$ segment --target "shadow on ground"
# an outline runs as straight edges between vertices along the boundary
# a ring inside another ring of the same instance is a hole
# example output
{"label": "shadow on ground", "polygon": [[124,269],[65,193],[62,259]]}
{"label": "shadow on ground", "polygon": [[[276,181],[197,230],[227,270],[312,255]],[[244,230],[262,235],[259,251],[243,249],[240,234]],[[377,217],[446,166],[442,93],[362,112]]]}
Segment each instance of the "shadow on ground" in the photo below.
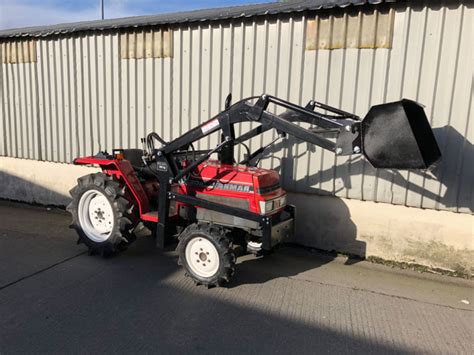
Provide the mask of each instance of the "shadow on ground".
{"label": "shadow on ground", "polygon": [[[184,278],[176,263],[176,256],[169,252],[161,253],[155,250],[153,238],[142,238],[129,250],[114,258],[104,259],[82,255],[0,291],[0,348],[4,354],[28,352],[54,352],[58,353],[82,351],[89,352],[124,353],[150,352],[223,353],[256,353],[260,352],[313,353],[321,350],[342,353],[357,351],[364,353],[383,353],[398,352],[402,349],[395,346],[317,325],[317,319],[306,320],[282,315],[268,293],[268,304],[276,309],[266,311],[252,302],[261,303],[262,294],[251,292],[244,298],[235,298],[225,289],[207,289],[195,287],[190,280]],[[273,262],[243,263],[239,266],[238,274],[232,286],[238,291],[237,285],[264,281],[279,277],[275,271],[275,263],[286,262],[278,256]],[[320,266],[319,261],[312,263],[306,261],[303,268]],[[294,273],[300,270],[298,265],[287,265]]]}
{"label": "shadow on ground", "polygon": [[[176,254],[169,250],[162,252],[155,249],[155,241],[150,237],[142,237],[126,251],[112,258],[89,257],[75,243],[76,235],[66,227],[70,219],[65,213],[0,204],[0,212],[3,222],[0,226],[0,265],[4,275],[15,271],[20,258],[31,260],[20,280],[0,287],[0,350],[1,354],[93,352],[110,353],[291,353],[312,354],[320,352],[341,353],[398,353],[411,351],[466,352],[470,337],[467,333],[469,318],[459,310],[332,285],[292,277],[308,270],[322,267],[333,259],[313,255],[301,249],[283,248],[267,259],[241,259],[234,279],[228,287],[208,289],[196,286],[176,264]],[[425,324],[443,324],[451,321],[447,327],[426,327]]]}

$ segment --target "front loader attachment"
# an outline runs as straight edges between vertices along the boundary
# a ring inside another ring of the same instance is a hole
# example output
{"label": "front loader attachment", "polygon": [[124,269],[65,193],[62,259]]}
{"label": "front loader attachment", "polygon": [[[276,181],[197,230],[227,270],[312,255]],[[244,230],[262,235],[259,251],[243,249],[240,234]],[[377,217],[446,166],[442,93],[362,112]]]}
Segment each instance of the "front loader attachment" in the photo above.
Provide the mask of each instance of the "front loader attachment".
{"label": "front loader attachment", "polygon": [[373,106],[369,111],[361,123],[362,150],[364,155],[375,168],[414,169],[426,169],[440,158],[441,154],[429,123],[422,106],[411,100],[404,99],[400,101]]}
{"label": "front loader attachment", "polygon": [[[298,139],[318,146],[339,155],[363,154],[375,168],[412,169],[427,169],[442,156],[422,106],[413,101],[405,99],[400,101],[373,106],[363,120],[353,114],[313,100],[303,107],[270,95],[246,98],[230,106],[228,98],[225,110],[213,118],[172,141],[165,144],[158,151],[154,150],[153,140],[161,138],[155,133],[149,135],[146,140],[149,147],[151,156],[157,155],[163,167],[171,176],[165,178],[176,182],[188,175],[213,154],[218,152],[220,161],[226,164],[234,164],[234,147],[271,129],[276,129],[280,138],[290,135]],[[188,155],[192,143],[220,129],[222,140],[215,148],[204,151],[190,164],[183,169],[176,165],[175,159],[178,154]],[[247,147],[248,152],[241,164],[255,164],[268,147],[268,145],[251,152]],[[235,136],[234,124],[251,121],[261,124],[240,136]],[[287,110],[279,115],[267,109],[270,103]],[[305,127],[299,123],[310,124],[310,128]],[[255,103],[250,102],[257,98]],[[270,145],[275,143],[275,138]]]}

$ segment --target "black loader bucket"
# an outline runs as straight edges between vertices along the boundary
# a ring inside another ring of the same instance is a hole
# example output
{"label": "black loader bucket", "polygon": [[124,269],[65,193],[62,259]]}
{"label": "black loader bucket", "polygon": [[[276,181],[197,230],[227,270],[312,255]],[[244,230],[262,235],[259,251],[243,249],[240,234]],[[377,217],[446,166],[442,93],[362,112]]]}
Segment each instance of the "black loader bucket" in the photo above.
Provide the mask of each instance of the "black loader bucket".
{"label": "black loader bucket", "polygon": [[363,151],[365,156],[375,168],[412,169],[426,169],[442,156],[422,106],[411,100],[404,99],[400,101],[373,106],[362,122],[362,133]]}

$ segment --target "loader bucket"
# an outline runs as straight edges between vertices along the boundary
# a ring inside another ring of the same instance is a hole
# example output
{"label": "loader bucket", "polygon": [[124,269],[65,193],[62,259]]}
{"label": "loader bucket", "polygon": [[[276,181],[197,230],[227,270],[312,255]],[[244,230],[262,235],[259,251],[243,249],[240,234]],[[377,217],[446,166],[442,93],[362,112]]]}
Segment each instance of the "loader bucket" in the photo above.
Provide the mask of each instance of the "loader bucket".
{"label": "loader bucket", "polygon": [[426,169],[442,156],[422,106],[411,100],[404,99],[400,101],[373,106],[368,112],[361,125],[363,148],[364,155],[375,168],[412,169]]}

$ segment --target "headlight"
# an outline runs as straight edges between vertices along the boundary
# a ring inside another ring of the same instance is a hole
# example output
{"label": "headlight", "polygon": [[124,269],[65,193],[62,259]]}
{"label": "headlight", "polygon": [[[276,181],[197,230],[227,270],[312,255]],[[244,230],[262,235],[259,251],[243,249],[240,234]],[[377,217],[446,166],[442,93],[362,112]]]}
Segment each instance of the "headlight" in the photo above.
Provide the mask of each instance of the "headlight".
{"label": "headlight", "polygon": [[263,201],[259,201],[260,213],[263,214],[268,214],[275,210],[276,210],[285,206],[286,204],[286,195],[284,195],[280,197],[272,200]]}
{"label": "headlight", "polygon": [[269,200],[271,201],[259,201],[260,207],[260,213],[262,214],[266,214],[270,213],[273,209],[273,200]]}

